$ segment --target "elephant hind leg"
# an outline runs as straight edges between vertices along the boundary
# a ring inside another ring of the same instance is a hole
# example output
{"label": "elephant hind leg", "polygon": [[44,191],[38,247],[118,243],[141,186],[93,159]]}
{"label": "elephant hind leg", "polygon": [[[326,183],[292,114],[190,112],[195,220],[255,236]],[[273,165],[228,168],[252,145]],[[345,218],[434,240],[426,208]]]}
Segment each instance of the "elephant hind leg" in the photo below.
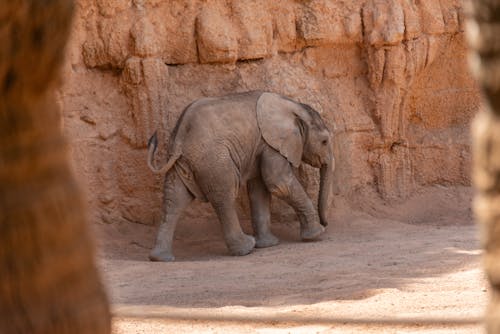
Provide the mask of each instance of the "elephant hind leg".
{"label": "elephant hind leg", "polygon": [[165,179],[164,194],[164,210],[165,212],[164,219],[159,228],[155,245],[148,258],[152,261],[161,261],[166,262],[175,260],[172,250],[173,235],[179,218],[186,207],[191,203],[194,198],[185,186],[173,168],[167,174]]}
{"label": "elephant hind leg", "polygon": [[235,199],[228,198],[220,202],[219,201],[211,202],[221,223],[226,244],[231,254],[237,256],[241,256],[249,254],[255,248],[255,240],[252,236],[245,234],[241,228],[235,206]]}
{"label": "elephant hind leg", "polygon": [[[240,225],[236,209],[236,200],[239,190],[239,175],[231,159],[226,156],[221,152],[216,164],[210,165],[204,165],[203,169],[197,171],[197,181],[206,197],[214,209],[220,221],[225,241],[229,250],[232,255],[242,256],[250,253],[255,246],[255,241],[254,237],[244,233]],[[222,174],[220,171],[226,171]]]}
{"label": "elephant hind leg", "polygon": [[248,181],[247,187],[248,189],[248,194],[250,202],[252,223],[256,240],[256,247],[261,248],[270,247],[278,244],[279,240],[272,233],[270,229],[270,218],[271,220],[270,209],[271,195],[265,186],[260,176],[256,178]]}

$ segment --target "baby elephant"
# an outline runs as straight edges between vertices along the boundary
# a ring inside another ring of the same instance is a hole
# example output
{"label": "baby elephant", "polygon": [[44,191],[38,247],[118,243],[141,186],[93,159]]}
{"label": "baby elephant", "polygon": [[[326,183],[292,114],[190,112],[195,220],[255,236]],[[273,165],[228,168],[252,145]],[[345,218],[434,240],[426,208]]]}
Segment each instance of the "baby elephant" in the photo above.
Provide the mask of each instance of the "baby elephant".
{"label": "baby elephant", "polygon": [[[182,210],[195,198],[211,203],[221,223],[226,245],[232,255],[246,255],[256,247],[267,247],[275,245],[279,242],[270,229],[270,202],[272,194],[284,200],[295,209],[299,219],[302,240],[312,240],[319,236],[327,224],[326,215],[334,165],[330,133],[320,115],[311,107],[274,93],[255,91],[210,98],[203,98],[195,101],[185,108],[170,137],[168,162],[162,168],[156,168],[153,161],[157,145],[156,132],[150,139],[148,145],[148,165],[154,173],[166,173],[164,193],[165,217],[159,228],[155,246],[148,257],[153,261],[174,261],[172,250],[173,233]],[[320,170],[320,189],[317,210],[295,176],[292,167],[298,167],[302,161]],[[235,203],[240,186],[246,184],[250,201],[252,222],[255,238],[244,233],[239,223]]]}

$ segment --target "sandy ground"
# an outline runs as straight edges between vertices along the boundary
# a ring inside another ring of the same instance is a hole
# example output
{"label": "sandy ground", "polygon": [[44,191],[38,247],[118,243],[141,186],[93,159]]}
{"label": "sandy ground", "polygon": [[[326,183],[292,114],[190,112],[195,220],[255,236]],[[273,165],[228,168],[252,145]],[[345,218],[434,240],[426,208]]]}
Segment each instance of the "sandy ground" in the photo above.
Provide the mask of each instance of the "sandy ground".
{"label": "sandy ground", "polygon": [[[277,247],[256,250],[248,256],[232,257],[228,255],[215,219],[182,221],[178,229],[174,247],[177,260],[171,263],[152,263],[147,261],[147,255],[154,239],[156,228],[138,224],[103,224],[97,226],[100,248],[100,266],[113,304],[118,315],[114,321],[114,333],[359,333],[482,333],[481,324],[425,323],[422,319],[477,319],[481,317],[487,300],[487,285],[480,268],[480,253],[477,230],[472,221],[467,200],[470,192],[462,190],[435,197],[423,196],[410,207],[406,204],[391,219],[346,211],[337,215],[320,242],[299,242],[297,221],[272,227],[282,241]],[[295,321],[269,321],[262,323],[234,321],[218,322],[209,319],[215,316],[234,318],[285,317]],[[445,206],[450,200],[459,205],[455,213],[445,210],[439,215],[436,206]],[[402,209],[415,215],[434,210],[434,218],[426,214],[413,221]],[[183,318],[184,320],[168,319],[168,315]],[[322,319],[319,323],[310,322],[313,317]],[[398,321],[402,319],[403,323],[388,323],[383,321]],[[244,221],[245,229],[250,222]]]}

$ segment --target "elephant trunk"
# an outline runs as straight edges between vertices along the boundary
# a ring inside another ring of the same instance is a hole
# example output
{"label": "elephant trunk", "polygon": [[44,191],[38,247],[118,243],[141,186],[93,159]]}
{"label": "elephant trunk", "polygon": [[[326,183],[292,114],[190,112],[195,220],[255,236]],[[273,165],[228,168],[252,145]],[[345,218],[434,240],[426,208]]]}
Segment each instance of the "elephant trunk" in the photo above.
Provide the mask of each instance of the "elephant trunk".
{"label": "elephant trunk", "polygon": [[318,209],[320,220],[321,225],[326,226],[328,225],[327,214],[328,207],[330,194],[333,182],[333,173],[335,166],[335,160],[332,155],[332,159],[327,163],[322,165],[320,171],[320,186],[318,200]]}

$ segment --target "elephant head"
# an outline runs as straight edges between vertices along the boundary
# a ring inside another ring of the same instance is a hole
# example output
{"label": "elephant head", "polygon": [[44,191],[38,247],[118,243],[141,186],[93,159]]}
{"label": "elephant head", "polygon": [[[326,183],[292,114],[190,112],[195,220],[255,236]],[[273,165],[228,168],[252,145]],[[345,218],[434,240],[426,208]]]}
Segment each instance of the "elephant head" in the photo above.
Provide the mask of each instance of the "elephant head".
{"label": "elephant head", "polygon": [[257,116],[262,135],[266,143],[285,156],[294,167],[298,167],[302,161],[312,166],[320,169],[320,188],[318,202],[320,221],[323,226],[327,225],[326,213],[333,179],[334,161],[332,150],[331,133],[317,111],[308,105],[299,103],[274,93],[263,93],[257,102]]}

